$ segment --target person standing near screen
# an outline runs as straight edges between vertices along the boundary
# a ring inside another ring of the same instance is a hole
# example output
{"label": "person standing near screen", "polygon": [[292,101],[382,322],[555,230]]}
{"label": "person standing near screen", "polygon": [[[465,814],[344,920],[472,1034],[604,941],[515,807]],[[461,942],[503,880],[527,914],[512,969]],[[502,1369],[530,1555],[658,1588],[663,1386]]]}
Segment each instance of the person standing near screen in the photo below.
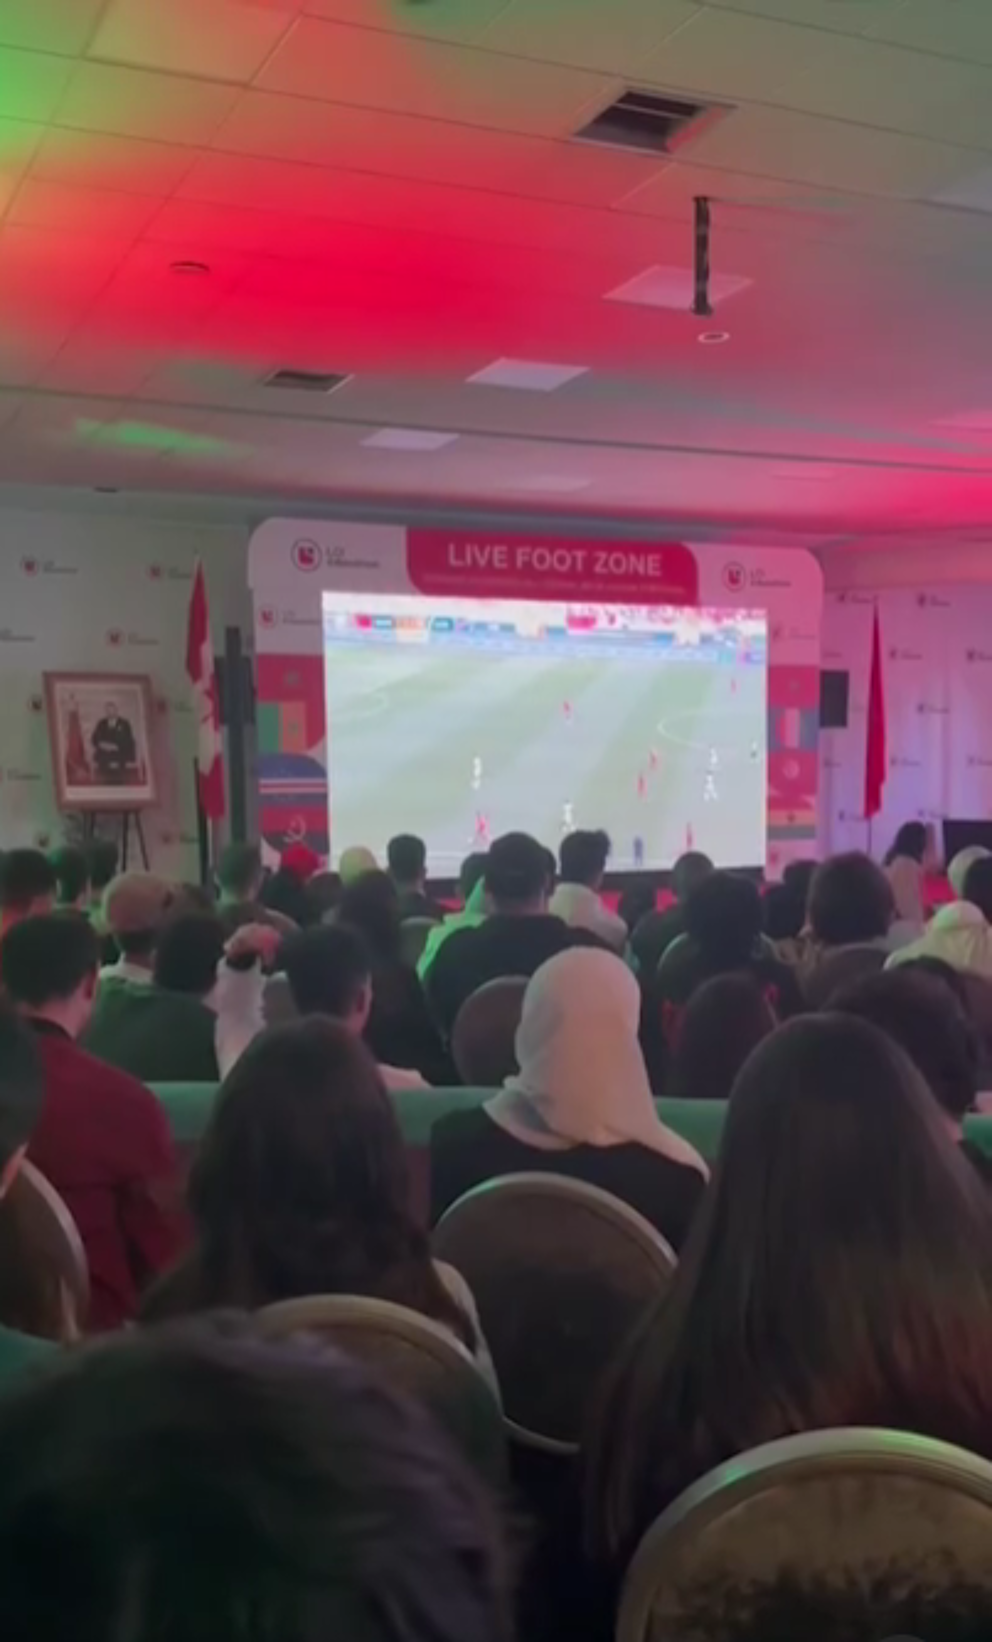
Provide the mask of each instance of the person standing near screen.
{"label": "person standing near screen", "polygon": [[134,732],[129,720],[120,714],[115,702],[109,699],[105,706],[104,716],[98,720],[90,738],[96,775],[101,782],[107,785],[123,785],[128,781],[130,768],[137,764],[137,752]]}

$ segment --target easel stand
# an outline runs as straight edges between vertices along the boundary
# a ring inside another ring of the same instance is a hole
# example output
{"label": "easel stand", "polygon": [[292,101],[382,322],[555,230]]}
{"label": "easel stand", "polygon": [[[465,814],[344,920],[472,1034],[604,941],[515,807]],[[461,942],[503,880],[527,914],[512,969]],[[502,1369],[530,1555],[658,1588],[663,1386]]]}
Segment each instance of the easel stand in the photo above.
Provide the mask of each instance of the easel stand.
{"label": "easel stand", "polygon": [[116,811],[87,810],[83,812],[83,840],[84,846],[92,843],[96,835],[97,816],[109,814],[116,817],[119,825],[119,844],[120,868],[122,872],[128,870],[131,830],[133,826],[143,868],[147,871],[150,864],[140,810],[134,809]]}

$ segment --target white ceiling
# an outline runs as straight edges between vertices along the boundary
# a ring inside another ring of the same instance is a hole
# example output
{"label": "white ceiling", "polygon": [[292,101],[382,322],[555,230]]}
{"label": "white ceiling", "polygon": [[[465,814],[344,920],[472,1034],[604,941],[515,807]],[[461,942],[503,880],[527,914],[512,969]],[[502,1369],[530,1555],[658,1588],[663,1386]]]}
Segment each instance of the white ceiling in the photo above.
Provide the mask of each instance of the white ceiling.
{"label": "white ceiling", "polygon": [[[0,0],[0,484],[99,487],[303,509],[356,504],[583,515],[675,528],[854,543],[992,530],[992,0],[179,0]],[[572,134],[628,86],[691,94],[731,108],[668,158],[582,145]],[[713,276],[731,292],[704,321],[681,305],[692,252],[692,197],[713,196]],[[562,367],[563,386],[538,392],[467,380],[502,359]],[[324,398],[260,386],[276,367],[351,373],[345,387]],[[651,269],[666,308],[615,300],[618,291]],[[458,438],[373,438],[382,429]],[[181,260],[207,264],[200,275],[172,271]],[[730,332],[721,346],[698,341],[709,330]]]}

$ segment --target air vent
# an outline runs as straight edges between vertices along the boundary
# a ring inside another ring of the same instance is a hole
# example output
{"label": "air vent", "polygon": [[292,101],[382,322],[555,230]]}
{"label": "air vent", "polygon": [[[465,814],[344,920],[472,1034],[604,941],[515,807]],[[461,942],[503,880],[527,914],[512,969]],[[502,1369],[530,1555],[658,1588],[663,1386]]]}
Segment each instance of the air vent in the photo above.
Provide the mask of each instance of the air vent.
{"label": "air vent", "polygon": [[279,369],[266,378],[263,385],[268,388],[291,390],[316,394],[331,394],[351,379],[348,375],[342,374],[313,372],[291,369]]}
{"label": "air vent", "polygon": [[666,153],[685,140],[690,128],[714,113],[722,114],[725,110],[713,110],[710,106],[668,95],[632,90],[625,93],[575,134],[579,140],[655,153]]}

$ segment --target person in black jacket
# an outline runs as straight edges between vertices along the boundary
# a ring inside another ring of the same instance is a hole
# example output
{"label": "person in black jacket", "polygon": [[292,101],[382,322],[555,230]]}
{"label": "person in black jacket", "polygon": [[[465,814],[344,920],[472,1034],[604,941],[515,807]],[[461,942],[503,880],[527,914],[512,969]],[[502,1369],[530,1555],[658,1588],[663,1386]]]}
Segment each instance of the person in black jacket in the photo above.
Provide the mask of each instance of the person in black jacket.
{"label": "person in black jacket", "polygon": [[95,772],[99,781],[107,785],[122,785],[128,781],[137,762],[137,750],[134,732],[129,720],[120,714],[116,703],[111,700],[106,703],[104,716],[98,721],[91,735]]}

